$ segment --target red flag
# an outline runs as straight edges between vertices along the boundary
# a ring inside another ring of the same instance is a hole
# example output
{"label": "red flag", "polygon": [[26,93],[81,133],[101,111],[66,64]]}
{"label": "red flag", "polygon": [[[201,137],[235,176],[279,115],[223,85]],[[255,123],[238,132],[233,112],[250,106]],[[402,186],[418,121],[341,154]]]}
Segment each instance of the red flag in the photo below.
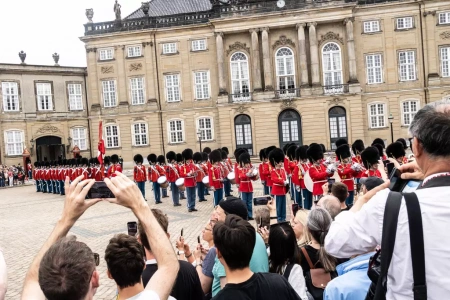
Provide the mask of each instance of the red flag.
{"label": "red flag", "polygon": [[99,134],[98,153],[98,160],[103,170],[103,166],[104,162],[103,160],[105,152],[105,146],[103,138],[103,132],[102,121],[100,121],[99,124]]}

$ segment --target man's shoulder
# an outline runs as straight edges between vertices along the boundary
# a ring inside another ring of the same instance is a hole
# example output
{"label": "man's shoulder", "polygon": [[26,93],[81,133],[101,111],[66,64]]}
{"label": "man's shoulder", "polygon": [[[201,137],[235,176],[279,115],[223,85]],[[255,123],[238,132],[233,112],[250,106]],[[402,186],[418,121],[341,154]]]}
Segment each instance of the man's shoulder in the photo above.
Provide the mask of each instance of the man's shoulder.
{"label": "man's shoulder", "polygon": [[127,299],[129,300],[160,300],[160,298],[156,292],[149,290],[145,290],[140,293],[130,298]]}

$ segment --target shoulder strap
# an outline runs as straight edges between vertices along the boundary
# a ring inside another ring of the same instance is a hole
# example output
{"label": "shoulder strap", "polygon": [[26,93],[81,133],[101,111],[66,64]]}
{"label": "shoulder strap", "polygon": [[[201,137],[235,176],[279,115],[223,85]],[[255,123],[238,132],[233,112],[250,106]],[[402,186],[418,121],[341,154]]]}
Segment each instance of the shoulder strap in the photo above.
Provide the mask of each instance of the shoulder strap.
{"label": "shoulder strap", "polygon": [[380,274],[378,280],[376,289],[374,299],[386,299],[386,290],[384,289],[387,278],[388,271],[391,261],[393,254],[395,244],[396,234],[396,230],[398,222],[398,217],[400,209],[402,197],[401,193],[391,191],[387,199],[385,208],[384,213],[382,234],[381,251],[381,257]]}
{"label": "shoulder strap", "polygon": [[289,280],[289,277],[294,265],[295,264],[289,264],[286,266],[285,273],[284,271],[283,276],[287,279],[285,280]]}
{"label": "shoulder strap", "polygon": [[308,263],[310,267],[310,269],[314,269],[315,268],[314,265],[311,260],[304,246],[303,248],[302,246],[301,250]]}
{"label": "shoulder strap", "polygon": [[422,300],[427,299],[426,274],[425,271],[425,258],[424,247],[423,232],[421,211],[419,202],[416,193],[408,193],[404,194],[408,216],[409,223],[410,239],[414,286],[413,284],[414,300]]}

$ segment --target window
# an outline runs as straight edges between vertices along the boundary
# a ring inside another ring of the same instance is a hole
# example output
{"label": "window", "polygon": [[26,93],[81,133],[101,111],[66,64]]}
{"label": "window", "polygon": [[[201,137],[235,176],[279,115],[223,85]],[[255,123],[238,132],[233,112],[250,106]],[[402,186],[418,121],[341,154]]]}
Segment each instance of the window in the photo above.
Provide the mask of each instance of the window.
{"label": "window", "polygon": [[5,131],[6,149],[7,156],[22,155],[23,149],[23,144],[24,138],[23,131],[15,130]]}
{"label": "window", "polygon": [[209,72],[207,71],[199,71],[194,73],[195,81],[195,97],[197,100],[204,99],[208,99],[210,98],[209,85]]}
{"label": "window", "polygon": [[248,59],[246,55],[241,52],[237,52],[232,55],[231,60],[231,70],[232,92],[233,102],[246,101],[250,100],[250,86],[248,64]]}
{"label": "window", "polygon": [[36,83],[37,96],[38,104],[38,110],[42,111],[46,111],[53,110],[52,94],[51,87],[51,83]]}
{"label": "window", "polygon": [[130,85],[131,95],[132,105],[137,105],[146,103],[145,102],[145,97],[144,78],[142,77],[138,78],[131,78],[130,81]]}
{"label": "window", "polygon": [[15,82],[2,82],[2,86],[3,106],[3,110],[6,111],[19,111],[19,103],[18,84]]}
{"label": "window", "polygon": [[399,53],[399,65],[400,81],[407,81],[416,80],[415,58],[415,54],[414,51],[402,51],[400,52]]}
{"label": "window", "polygon": [[413,28],[413,17],[406,17],[402,18],[397,18],[396,21],[397,28],[398,30],[407,29]]}
{"label": "window", "polygon": [[328,43],[324,45],[322,53],[323,53],[323,72],[325,89],[325,93],[343,92],[342,79],[342,75],[341,52],[340,47],[335,43]]}
{"label": "window", "polygon": [[106,81],[102,81],[104,107],[113,107],[117,105],[116,96],[116,90],[115,81],[113,80],[108,80]]}
{"label": "window", "polygon": [[370,128],[381,128],[385,127],[385,104],[379,103],[377,104],[373,104],[369,105],[369,112]]}
{"label": "window", "polygon": [[142,55],[141,46],[129,46],[128,49],[128,57],[140,57]]}
{"label": "window", "polygon": [[148,145],[147,132],[147,124],[145,123],[137,123],[132,125],[133,146],[141,146]]}
{"label": "window", "polygon": [[183,121],[181,120],[172,120],[170,121],[169,122],[169,142],[172,143],[180,143],[184,141],[184,136]]}
{"label": "window", "polygon": [[177,53],[177,47],[176,43],[166,43],[164,44],[163,45],[163,54],[172,54]]}
{"label": "window", "polygon": [[74,147],[75,145],[77,146],[81,149],[79,150],[87,150],[87,144],[86,129],[82,127],[78,127],[80,128],[73,128],[72,131],[72,137],[73,141],[72,142]]}
{"label": "window", "polygon": [[280,92],[280,95],[289,95],[295,94],[295,71],[294,56],[292,50],[288,48],[280,48],[276,54],[276,66],[277,84],[277,88]]}
{"label": "window", "polygon": [[107,48],[109,49],[100,49],[99,52],[99,58],[101,61],[104,60],[112,60],[113,58],[114,50],[111,48]]}
{"label": "window", "polygon": [[109,125],[105,127],[106,139],[106,148],[115,148],[119,147],[119,137],[118,126],[116,125]]}
{"label": "window", "polygon": [[382,55],[380,54],[372,54],[366,56],[367,79],[367,84],[373,84],[382,83]]}
{"label": "window", "polygon": [[439,24],[450,24],[450,12],[442,12],[444,13],[439,13]]}
{"label": "window", "polygon": [[68,89],[69,101],[70,110],[83,110],[82,95],[82,88],[81,84],[68,84],[67,89]]}
{"label": "window", "polygon": [[208,117],[198,118],[198,131],[202,132],[201,133],[201,140],[204,141],[209,141],[213,140],[213,133],[212,122],[212,118]]}
{"label": "window", "polygon": [[442,72],[441,76],[444,77],[450,77],[450,47],[442,47],[441,49],[440,47],[441,65],[441,72]]}
{"label": "window", "polygon": [[167,102],[176,102],[181,101],[180,94],[179,78],[179,74],[174,74],[170,75],[165,75],[165,79],[166,97]]}
{"label": "window", "polygon": [[192,51],[199,51],[206,50],[206,40],[202,39],[203,40],[196,40],[192,41]]}
{"label": "window", "polygon": [[415,100],[410,100],[408,101],[404,101],[402,104],[402,117],[403,125],[410,125],[414,117],[418,110],[419,104],[419,102]]}
{"label": "window", "polygon": [[380,30],[379,21],[377,20],[375,21],[367,21],[363,23],[364,27],[364,33],[368,33],[379,32]]}

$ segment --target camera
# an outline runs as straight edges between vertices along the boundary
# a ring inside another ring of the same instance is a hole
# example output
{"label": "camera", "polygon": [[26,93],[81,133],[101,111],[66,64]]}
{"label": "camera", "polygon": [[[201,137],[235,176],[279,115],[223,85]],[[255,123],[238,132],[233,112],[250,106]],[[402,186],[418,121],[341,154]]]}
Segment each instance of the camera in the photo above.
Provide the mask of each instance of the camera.
{"label": "camera", "polygon": [[94,184],[88,192],[85,199],[95,199],[100,198],[104,199],[111,198],[115,198],[115,196],[107,186],[105,182],[95,182]]}
{"label": "camera", "polygon": [[253,198],[253,204],[256,206],[267,205],[267,203],[271,200],[271,196],[263,196],[261,197],[257,197]]}

